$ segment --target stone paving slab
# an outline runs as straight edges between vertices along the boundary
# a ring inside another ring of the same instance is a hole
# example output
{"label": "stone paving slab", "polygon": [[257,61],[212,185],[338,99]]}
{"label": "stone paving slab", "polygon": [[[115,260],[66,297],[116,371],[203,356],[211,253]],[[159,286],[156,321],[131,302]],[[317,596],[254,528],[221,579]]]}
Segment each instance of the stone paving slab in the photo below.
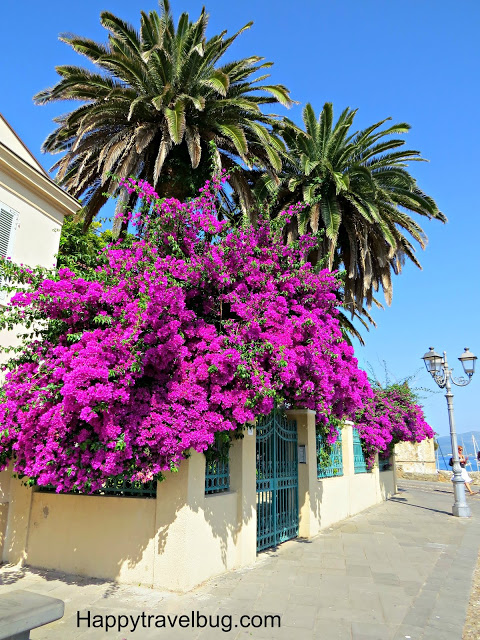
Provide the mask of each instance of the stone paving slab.
{"label": "stone paving slab", "polygon": [[[444,484],[409,481],[401,481],[398,494],[390,500],[326,530],[311,541],[291,541],[274,550],[261,554],[254,566],[221,576],[186,594],[177,594],[33,569],[4,566],[0,568],[0,594],[15,589],[25,589],[65,600],[65,615],[62,620],[31,632],[31,640],[155,640],[256,640],[377,640],[461,640],[473,573],[480,544],[480,494],[469,499],[473,514],[471,519],[459,519],[450,515],[453,498],[451,487]],[[241,628],[240,619],[244,616],[280,616],[282,628],[258,627]],[[124,620],[130,615],[139,625],[119,630],[92,627],[95,621]],[[182,621],[190,621],[192,612],[198,612],[208,624],[202,628],[180,627],[180,615],[189,616]],[[146,628],[149,616],[154,625],[157,616],[169,617],[175,628]],[[77,620],[78,616],[87,618],[89,611],[91,624]],[[208,627],[209,619],[217,628]]]}

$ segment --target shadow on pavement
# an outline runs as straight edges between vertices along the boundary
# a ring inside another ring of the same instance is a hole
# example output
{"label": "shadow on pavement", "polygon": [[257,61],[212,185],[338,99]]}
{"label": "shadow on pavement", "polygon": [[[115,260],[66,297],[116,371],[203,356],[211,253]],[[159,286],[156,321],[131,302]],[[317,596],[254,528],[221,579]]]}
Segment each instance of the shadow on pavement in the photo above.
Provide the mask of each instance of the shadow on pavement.
{"label": "shadow on pavement", "polygon": [[120,584],[98,578],[94,578],[60,572],[54,570],[37,568],[27,565],[19,566],[6,563],[0,563],[0,586],[2,586],[14,584],[28,575],[35,575],[49,582],[54,581],[60,581],[65,584],[78,586],[101,585],[107,587],[107,593],[113,593],[118,589]]}
{"label": "shadow on pavement", "polygon": [[401,498],[391,497],[390,501],[399,503],[404,505],[407,506],[418,508],[430,511],[449,515],[453,515],[449,512],[444,510],[431,508],[432,507],[427,507],[420,505],[414,504],[410,502],[408,502],[406,498]]}

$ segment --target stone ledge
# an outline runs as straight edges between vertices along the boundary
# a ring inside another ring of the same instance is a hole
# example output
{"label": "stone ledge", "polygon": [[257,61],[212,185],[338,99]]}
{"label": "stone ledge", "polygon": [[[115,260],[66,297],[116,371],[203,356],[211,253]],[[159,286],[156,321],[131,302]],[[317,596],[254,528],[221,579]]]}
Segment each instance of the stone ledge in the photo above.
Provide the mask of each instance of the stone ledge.
{"label": "stone ledge", "polygon": [[[452,470],[438,470],[437,473],[421,473],[407,472],[397,469],[397,479],[416,480],[433,482],[451,482]],[[476,485],[480,485],[480,472],[472,472],[467,470],[472,479],[472,484]]]}
{"label": "stone ledge", "polygon": [[18,634],[22,634],[40,626],[48,624],[63,617],[64,613],[64,602],[58,599],[23,590],[15,590],[0,596],[0,640],[9,638]]}

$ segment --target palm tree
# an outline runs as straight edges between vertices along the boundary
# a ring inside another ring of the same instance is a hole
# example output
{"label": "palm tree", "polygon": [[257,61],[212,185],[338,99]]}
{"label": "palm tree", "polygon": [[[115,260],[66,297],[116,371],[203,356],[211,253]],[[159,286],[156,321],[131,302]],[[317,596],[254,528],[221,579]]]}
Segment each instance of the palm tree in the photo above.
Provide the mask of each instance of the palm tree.
{"label": "palm tree", "polygon": [[160,196],[173,196],[181,199],[194,195],[210,172],[209,145],[214,145],[217,164],[229,171],[233,169],[231,184],[244,211],[254,204],[247,177],[249,167],[255,163],[269,173],[280,170],[284,141],[271,130],[278,116],[261,112],[261,105],[280,103],[288,107],[292,103],[288,89],[282,85],[261,84],[270,74],[251,77],[272,64],[257,55],[220,65],[220,60],[237,37],[253,23],[249,23],[228,39],[225,31],[209,39],[205,37],[209,17],[203,9],[197,22],[192,22],[187,13],[182,14],[175,28],[168,0],[161,0],[161,16],[155,12],[141,13],[140,32],[106,10],[101,15],[101,23],[109,32],[107,45],[74,35],[63,35],[60,39],[85,56],[98,68],[94,71],[78,66],[61,66],[56,69],[61,78],[56,85],[37,94],[33,99],[39,104],[76,99],[82,103],[78,108],[56,119],[58,127],[44,142],[43,151],[64,154],[52,169],[58,169],[57,180],[73,195],[83,198],[86,228],[106,200],[106,194],[118,191],[112,173],[123,179],[131,175],[151,182]]}
{"label": "palm tree", "polygon": [[322,232],[323,236],[318,253],[309,257],[313,261],[324,260],[329,268],[344,270],[344,307],[365,316],[365,302],[369,308],[373,302],[380,306],[373,293],[382,288],[388,305],[392,297],[391,273],[399,274],[407,258],[421,268],[415,252],[414,240],[424,249],[428,239],[419,224],[411,217],[412,213],[446,222],[446,218],[439,210],[434,200],[419,189],[415,180],[407,170],[408,162],[423,160],[418,151],[400,149],[406,141],[392,136],[407,133],[411,127],[404,122],[383,128],[388,119],[380,121],[361,131],[352,133],[351,129],[357,110],[345,109],[334,125],[332,104],[326,102],[317,121],[312,105],[307,104],[303,112],[304,131],[285,118],[283,136],[288,146],[288,158],[278,179],[266,173],[258,180],[255,190],[260,202],[275,197],[277,205],[275,210],[280,211],[290,204],[303,200],[308,206],[285,229],[286,240],[292,240],[304,231]]}

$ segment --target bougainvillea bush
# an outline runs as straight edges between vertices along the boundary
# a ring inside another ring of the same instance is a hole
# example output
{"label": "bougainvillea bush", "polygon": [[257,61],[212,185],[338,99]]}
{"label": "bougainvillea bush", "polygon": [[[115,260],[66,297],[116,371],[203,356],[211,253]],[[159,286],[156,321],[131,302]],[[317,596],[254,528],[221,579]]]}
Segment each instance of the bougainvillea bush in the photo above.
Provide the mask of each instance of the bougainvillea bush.
{"label": "bougainvillea bush", "polygon": [[402,441],[419,442],[427,438],[433,438],[435,434],[431,427],[426,423],[422,407],[418,403],[416,394],[406,383],[388,385],[385,389],[378,384],[373,384],[373,394],[370,398],[366,398],[363,409],[358,412],[355,420],[366,456],[370,467],[377,451],[387,456],[392,450],[395,444]]}
{"label": "bougainvillea bush", "polygon": [[[215,197],[226,178],[222,176],[209,181],[197,199],[182,204],[174,199],[159,201],[150,185],[130,179],[121,185],[127,190],[136,190],[151,213],[134,219],[139,234],[133,243],[111,245],[102,251],[96,269],[73,270],[65,267],[47,275],[20,267],[15,274],[22,286],[2,315],[0,327],[20,325],[31,329],[18,356],[10,362],[0,401],[0,461],[2,468],[13,459],[14,471],[42,485],[51,484],[58,490],[98,491],[108,478],[125,475],[135,482],[161,478],[164,471],[175,468],[189,450],[206,451],[218,432],[234,430],[281,403],[316,410],[318,426],[329,435],[329,416],[353,418],[357,412],[369,409],[372,392],[365,373],[359,369],[351,347],[343,340],[335,310],[337,282],[333,273],[312,268],[304,259],[316,240],[305,235],[296,246],[287,247],[266,221],[237,230],[218,220]],[[285,213],[286,217],[296,214],[293,208]]]}

